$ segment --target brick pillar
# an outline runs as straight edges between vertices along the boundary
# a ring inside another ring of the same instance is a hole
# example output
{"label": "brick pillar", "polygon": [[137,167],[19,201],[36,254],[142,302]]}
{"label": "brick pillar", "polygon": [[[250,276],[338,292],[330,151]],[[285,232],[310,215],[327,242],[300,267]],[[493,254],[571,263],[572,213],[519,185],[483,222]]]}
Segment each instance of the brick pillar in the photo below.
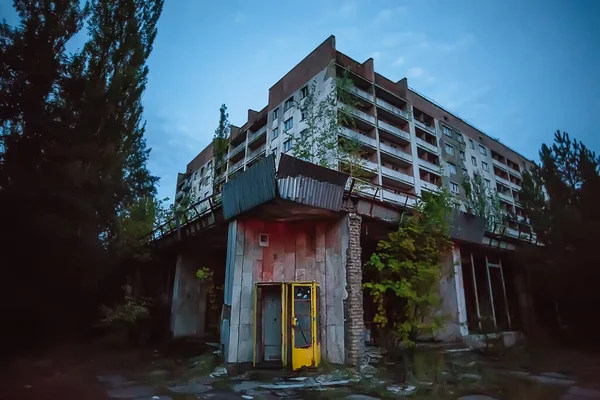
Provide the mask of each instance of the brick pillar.
{"label": "brick pillar", "polygon": [[348,296],[345,302],[345,333],[346,363],[357,366],[364,355],[364,317],[363,302],[362,279],[361,244],[360,242],[362,218],[355,213],[348,213],[349,233],[349,239],[346,262],[346,287]]}

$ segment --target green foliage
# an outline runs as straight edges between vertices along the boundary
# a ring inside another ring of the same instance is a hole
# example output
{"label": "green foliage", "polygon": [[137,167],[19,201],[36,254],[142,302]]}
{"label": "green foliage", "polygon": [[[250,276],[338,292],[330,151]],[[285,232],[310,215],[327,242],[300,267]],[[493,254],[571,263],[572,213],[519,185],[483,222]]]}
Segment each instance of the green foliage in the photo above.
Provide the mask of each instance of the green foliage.
{"label": "green foliage", "polygon": [[495,224],[500,223],[503,221],[502,212],[498,195],[493,189],[487,188],[480,174],[475,174],[473,178],[465,176],[462,182],[462,186],[465,190],[466,200],[465,204],[468,212],[476,216],[485,218],[488,222],[488,230],[493,229]]}
{"label": "green foliage", "polygon": [[388,329],[407,345],[412,346],[420,334],[432,334],[443,326],[443,317],[435,314],[441,302],[437,294],[439,280],[442,275],[444,258],[453,247],[449,235],[449,226],[452,207],[452,197],[446,190],[438,193],[428,193],[418,202],[412,215],[404,218],[396,232],[389,234],[389,240],[380,241],[366,266],[375,273],[375,278],[363,285],[364,289],[370,294],[377,308],[375,323]]}
{"label": "green foliage", "polygon": [[334,78],[332,82],[326,89],[325,94],[320,91],[314,81],[309,84],[307,95],[296,104],[304,116],[305,129],[292,135],[292,151],[295,157],[329,168],[336,168],[338,162],[343,162],[353,174],[364,176],[364,171],[360,167],[365,165],[361,157],[362,153],[360,142],[356,140],[346,140],[340,145],[338,138],[343,126],[354,126],[354,120],[348,108],[356,105],[356,101],[349,91],[353,83],[346,73],[344,76]]}
{"label": "green foliage", "polygon": [[[151,199],[155,196],[157,178],[150,174],[147,165],[150,150],[145,146],[142,98],[148,75],[147,61],[156,33],[156,24],[162,9],[163,0],[123,0],[118,2],[90,0],[83,9],[78,0],[37,1],[14,0],[20,22],[15,26],[0,24],[0,102],[2,106],[0,113],[0,203],[1,232],[7,250],[3,255],[9,259],[19,259],[24,267],[8,280],[16,287],[28,287],[25,291],[10,297],[27,299],[25,307],[35,304],[38,309],[19,312],[40,320],[47,318],[54,327],[62,324],[54,319],[60,317],[81,321],[80,315],[93,317],[100,288],[110,277],[119,275],[114,271],[128,264],[123,258],[137,251],[137,247],[130,247],[131,238],[149,225],[152,215]],[[65,49],[66,43],[84,27],[88,28],[84,46],[72,53]],[[40,285],[23,284],[31,279],[35,275]],[[25,255],[21,249],[23,245],[29,248]],[[60,288],[61,296],[56,295],[56,288]],[[85,307],[87,312],[75,309]]]}
{"label": "green foliage", "polygon": [[[561,316],[563,323],[567,323],[590,335],[588,322],[600,316],[597,307],[584,306],[600,302],[600,296],[596,286],[600,278],[600,256],[597,250],[600,246],[600,215],[598,206],[600,202],[600,158],[579,141],[571,139],[567,133],[556,132],[553,145],[542,145],[539,155],[541,163],[528,172],[523,173],[522,189],[520,193],[520,201],[540,242],[545,245],[524,249],[520,253],[523,261],[539,279],[535,279],[533,283],[540,292],[544,293],[544,302],[551,298],[552,312],[555,307],[569,311]],[[555,311],[547,314],[556,315]]]}
{"label": "green foliage", "polygon": [[146,298],[136,298],[131,295],[132,290],[131,285],[127,284],[123,286],[124,298],[122,302],[118,303],[112,307],[109,307],[103,304],[100,306],[101,322],[108,325],[119,324],[126,324],[131,325],[137,323],[141,320],[149,318],[149,309],[150,299]]}
{"label": "green foliage", "polygon": [[199,280],[203,282],[208,281],[212,281],[212,280],[214,273],[213,271],[206,267],[202,267],[196,271],[196,275]]}

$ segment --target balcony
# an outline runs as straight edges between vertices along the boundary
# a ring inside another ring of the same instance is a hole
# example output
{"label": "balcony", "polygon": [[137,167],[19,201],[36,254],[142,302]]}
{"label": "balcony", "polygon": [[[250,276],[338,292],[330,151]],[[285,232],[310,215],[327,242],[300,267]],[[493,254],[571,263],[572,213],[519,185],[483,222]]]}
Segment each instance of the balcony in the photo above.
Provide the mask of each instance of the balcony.
{"label": "balcony", "polygon": [[176,194],[175,199],[176,201],[180,201],[184,197],[184,193],[182,191],[178,191]]}
{"label": "balcony", "polygon": [[340,132],[342,136],[352,139],[356,139],[362,143],[363,143],[371,147],[376,148],[377,144],[376,140],[372,138],[350,129],[345,127],[342,127],[341,132]]}
{"label": "balcony", "polygon": [[392,169],[384,166],[381,167],[382,171],[382,175],[386,176],[386,177],[400,181],[405,184],[414,185],[414,177],[404,173]]}
{"label": "balcony", "polygon": [[355,86],[352,86],[348,89],[353,93],[354,93],[360,97],[365,99],[371,102],[373,101],[373,95]]}
{"label": "balcony", "polygon": [[511,187],[511,183],[510,181],[506,179],[501,177],[502,176],[495,175],[495,178],[497,182],[499,182],[508,187]]}
{"label": "balcony", "polygon": [[404,131],[403,130],[383,121],[379,120],[378,121],[378,127],[387,131],[399,137],[408,141],[410,141],[410,134]]}
{"label": "balcony", "polygon": [[433,173],[437,175],[441,175],[440,168],[440,166],[420,158],[418,158],[418,162],[420,167],[422,167],[427,171]]}
{"label": "balcony", "polygon": [[403,160],[409,163],[412,163],[412,156],[409,154],[399,149],[386,144],[380,143],[380,150],[385,153],[387,154]]}
{"label": "balcony", "polygon": [[438,147],[424,140],[417,137],[416,140],[417,144],[426,150],[427,150],[435,154],[438,154]]}
{"label": "balcony", "polygon": [[364,160],[364,162],[362,166],[365,170],[372,171],[372,172],[377,173],[378,171],[378,164],[369,160]]}
{"label": "balcony", "polygon": [[514,169],[509,166],[508,165],[508,169],[509,173],[521,179],[522,177],[520,172]]}
{"label": "balcony", "polygon": [[508,172],[508,168],[507,165],[498,160],[492,157],[493,165],[506,172]]}
{"label": "balcony", "polygon": [[383,196],[384,201],[386,201],[402,205],[406,205],[411,207],[415,206],[417,201],[415,197],[405,194],[398,194],[385,189],[382,190]]}
{"label": "balcony", "polygon": [[241,159],[241,160],[229,167],[228,173],[230,174],[236,172],[241,168],[243,168],[245,159]]}
{"label": "balcony", "polygon": [[231,158],[237,154],[242,150],[245,148],[245,141],[241,143],[236,147],[229,152],[228,158]]}
{"label": "balcony", "polygon": [[342,103],[339,103],[339,105],[343,110],[347,111],[354,116],[372,124],[375,124],[375,117],[362,111],[350,106],[346,105]]}
{"label": "balcony", "polygon": [[248,155],[248,161],[251,161],[256,158],[265,153],[265,151],[266,145],[264,144],[260,146],[255,150],[253,151]]}
{"label": "balcony", "polygon": [[512,203],[513,199],[511,195],[498,191],[497,190],[498,197],[501,199],[510,203]]}
{"label": "balcony", "polygon": [[422,122],[417,119],[415,119],[415,125],[425,130],[434,135],[436,135],[436,133],[435,128],[428,125]]}
{"label": "balcony", "polygon": [[225,180],[225,176],[226,175],[222,174],[217,176],[214,178],[214,183],[217,184]]}
{"label": "balcony", "polygon": [[510,183],[510,187],[513,189],[515,189],[519,191],[521,190],[521,185],[513,182],[511,180]]}
{"label": "balcony", "polygon": [[266,133],[267,130],[266,127],[264,127],[255,132],[248,136],[248,143],[251,143]]}
{"label": "balcony", "polygon": [[421,188],[430,191],[435,192],[439,190],[439,187],[436,185],[427,181],[423,180],[421,180],[420,185],[421,183]]}
{"label": "balcony", "polygon": [[379,98],[376,99],[376,104],[385,109],[391,112],[404,118],[408,121],[410,120],[410,113],[397,107],[396,107],[389,103]]}
{"label": "balcony", "polygon": [[191,182],[192,182],[191,178],[189,178],[185,180],[182,185],[181,188],[182,191],[189,191],[191,188]]}

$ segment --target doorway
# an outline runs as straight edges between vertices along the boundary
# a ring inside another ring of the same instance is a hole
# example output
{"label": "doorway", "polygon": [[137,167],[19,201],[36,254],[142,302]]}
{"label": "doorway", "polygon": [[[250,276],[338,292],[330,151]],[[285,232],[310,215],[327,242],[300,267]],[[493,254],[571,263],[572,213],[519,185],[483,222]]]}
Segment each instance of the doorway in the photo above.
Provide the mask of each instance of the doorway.
{"label": "doorway", "polygon": [[279,367],[286,366],[291,363],[292,369],[297,370],[303,367],[317,367],[320,363],[320,338],[318,333],[320,329],[318,311],[319,301],[319,285],[314,282],[301,282],[297,283],[259,283],[255,284],[254,323],[254,352],[253,365],[260,367]]}

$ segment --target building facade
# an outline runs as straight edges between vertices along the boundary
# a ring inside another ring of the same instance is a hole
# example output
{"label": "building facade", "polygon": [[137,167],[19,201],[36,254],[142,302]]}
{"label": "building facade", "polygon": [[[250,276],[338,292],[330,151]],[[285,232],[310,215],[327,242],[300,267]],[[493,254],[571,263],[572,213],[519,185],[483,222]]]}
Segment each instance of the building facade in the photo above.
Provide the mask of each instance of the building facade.
{"label": "building facade", "polygon": [[[187,166],[186,173],[179,176],[175,201],[182,199],[185,193],[194,193],[198,200],[213,195],[213,188],[232,179],[236,174],[247,169],[267,154],[292,154],[291,137],[306,128],[299,104],[313,83],[321,96],[326,96],[336,76],[347,74],[353,81],[351,92],[356,98],[355,106],[351,110],[355,126],[343,127],[338,134],[342,137],[355,138],[363,145],[364,168],[369,172],[368,182],[381,188],[376,194],[378,200],[395,203],[404,203],[406,194],[419,196],[423,191],[432,191],[444,184],[461,201],[466,197],[461,183],[466,176],[480,175],[487,188],[497,191],[502,208],[519,220],[525,219],[518,197],[522,177],[520,172],[531,167],[531,161],[409,87],[406,78],[394,82],[375,72],[373,58],[360,63],[337,51],[333,35],[324,42],[269,89],[268,105],[259,111],[248,110],[248,121],[240,127],[232,125],[227,154],[220,165],[214,167],[212,159],[212,146],[208,146]],[[366,195],[375,193],[375,189],[366,184],[361,189]]]}
{"label": "building facade", "polygon": [[[278,327],[269,327],[277,334],[265,336],[257,321],[270,310],[265,306],[280,298],[277,306],[286,314],[285,304],[289,289],[301,293],[311,284],[320,286],[320,295],[310,294],[317,303],[319,325],[312,328],[319,343],[318,356],[337,363],[346,362],[356,363],[361,356],[362,331],[367,313],[363,308],[361,277],[365,251],[386,235],[376,237],[371,233],[379,229],[373,218],[398,225],[403,209],[411,206],[422,193],[446,187],[456,196],[456,208],[466,212],[463,180],[478,175],[489,190],[497,192],[501,207],[510,218],[499,234],[488,227],[481,225],[481,237],[472,240],[459,231],[453,239],[456,245],[445,263],[448,274],[441,280],[439,289],[443,302],[441,313],[449,317],[447,327],[434,338],[441,340],[457,340],[473,332],[514,331],[518,304],[524,302],[518,293],[523,284],[507,264],[509,258],[499,250],[512,250],[523,235],[519,221],[526,220],[518,198],[523,172],[531,167],[532,162],[409,87],[406,78],[394,82],[376,73],[373,58],[360,63],[336,50],[335,39],[332,35],[269,89],[268,104],[260,111],[248,110],[247,122],[240,126],[231,126],[226,155],[216,164],[212,144],[202,151],[177,178],[176,204],[187,197],[193,200],[218,199],[224,184],[233,183],[238,175],[272,155],[277,166],[284,153],[293,156],[292,137],[307,128],[301,105],[309,90],[314,89],[321,100],[333,90],[336,77],[347,76],[353,83],[347,90],[354,99],[352,108],[344,106],[343,111],[352,114],[353,123],[338,130],[339,139],[354,138],[360,143],[363,169],[367,172],[351,194],[368,200],[368,204],[355,203],[349,208],[330,211],[328,218],[305,208],[292,212],[276,202],[267,214],[227,218],[228,228],[224,310],[221,323],[221,339],[228,362],[268,361],[269,357],[288,357],[285,346],[276,351],[270,341],[298,328],[289,320]],[[191,276],[196,264],[190,256],[180,256],[177,269],[189,264],[188,275],[181,273],[176,277]],[[273,190],[285,191],[292,176],[278,177]],[[196,321],[191,328],[174,317],[173,322],[183,332],[200,330]],[[185,299],[178,307],[186,310],[186,295],[174,289],[174,299]],[[302,215],[311,221],[321,215],[321,220],[303,223],[297,219]],[[370,218],[361,223],[360,215],[366,215]],[[326,176],[326,172],[317,171],[315,176]],[[200,207],[208,207],[207,202],[200,202]]]}

